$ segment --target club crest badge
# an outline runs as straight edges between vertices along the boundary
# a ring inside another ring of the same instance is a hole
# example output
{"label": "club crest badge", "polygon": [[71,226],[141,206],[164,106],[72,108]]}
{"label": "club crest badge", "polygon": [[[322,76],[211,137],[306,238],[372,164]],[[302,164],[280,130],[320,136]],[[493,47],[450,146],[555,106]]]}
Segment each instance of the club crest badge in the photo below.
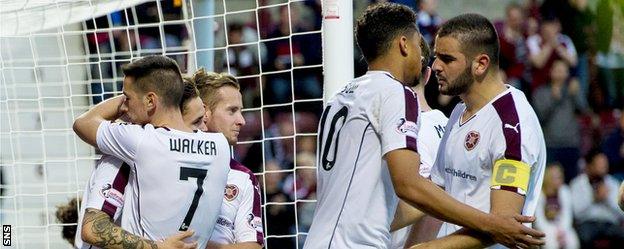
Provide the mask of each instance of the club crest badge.
{"label": "club crest badge", "polygon": [[464,145],[467,151],[470,151],[474,149],[477,145],[480,139],[480,135],[478,132],[474,131],[470,131],[466,136]]}
{"label": "club crest badge", "polygon": [[396,124],[396,132],[403,135],[409,136],[415,138],[417,138],[418,134],[418,127],[416,123],[408,120],[404,118],[400,118]]}
{"label": "club crest badge", "polygon": [[107,184],[102,185],[101,190],[100,188],[99,194],[108,202],[116,207],[122,207],[124,202],[124,194],[114,188],[113,187],[110,183],[105,183]]}
{"label": "club crest badge", "polygon": [[224,197],[227,201],[232,201],[237,197],[239,192],[239,188],[236,185],[232,184],[227,184],[225,188]]}

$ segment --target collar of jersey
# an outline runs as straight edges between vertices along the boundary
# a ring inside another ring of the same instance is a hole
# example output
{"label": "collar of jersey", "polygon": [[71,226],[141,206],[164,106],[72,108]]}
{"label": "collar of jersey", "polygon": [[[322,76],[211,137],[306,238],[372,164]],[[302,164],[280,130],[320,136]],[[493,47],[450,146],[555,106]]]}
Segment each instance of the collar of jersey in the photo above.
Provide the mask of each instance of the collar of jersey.
{"label": "collar of jersey", "polygon": [[500,93],[489,101],[489,102],[476,112],[470,117],[466,120],[462,122],[461,118],[466,110],[466,108],[465,103],[461,102],[464,104],[463,109],[458,123],[460,127],[467,123],[475,117],[486,107],[492,105],[492,103],[500,98],[505,95],[511,92],[513,86],[509,85],[510,84],[505,84],[506,88],[506,90]]}
{"label": "collar of jersey", "polygon": [[366,72],[367,75],[374,74],[384,74],[393,79],[397,81],[398,81],[390,72],[381,70],[370,70]]}

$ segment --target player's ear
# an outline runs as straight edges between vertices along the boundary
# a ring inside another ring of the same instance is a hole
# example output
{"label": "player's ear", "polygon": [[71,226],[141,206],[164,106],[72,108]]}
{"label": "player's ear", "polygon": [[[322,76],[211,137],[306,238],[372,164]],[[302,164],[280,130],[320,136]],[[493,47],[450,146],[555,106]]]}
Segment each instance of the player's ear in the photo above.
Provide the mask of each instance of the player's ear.
{"label": "player's ear", "polygon": [[399,48],[402,56],[407,56],[409,51],[408,46],[408,42],[409,42],[407,37],[403,35],[401,35],[398,40],[399,40]]}
{"label": "player's ear", "polygon": [[155,109],[155,106],[156,108],[158,102],[158,98],[156,94],[153,92],[149,92],[145,94],[144,99],[144,103],[147,109],[150,110]]}
{"label": "player's ear", "polygon": [[422,84],[426,84],[429,80],[432,73],[432,68],[428,66],[426,68],[422,73],[421,82]]}
{"label": "player's ear", "polygon": [[488,55],[486,54],[480,54],[476,56],[474,61],[473,62],[473,72],[474,72],[476,76],[484,76],[487,72],[490,65],[490,59]]}

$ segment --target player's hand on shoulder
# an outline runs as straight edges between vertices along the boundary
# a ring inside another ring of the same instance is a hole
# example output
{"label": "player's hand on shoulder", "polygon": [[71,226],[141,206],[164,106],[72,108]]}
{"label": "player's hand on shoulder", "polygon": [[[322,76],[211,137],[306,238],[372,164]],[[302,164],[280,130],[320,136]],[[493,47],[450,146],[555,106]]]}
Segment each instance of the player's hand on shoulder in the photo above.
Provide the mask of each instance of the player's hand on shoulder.
{"label": "player's hand on shoulder", "polygon": [[494,241],[510,248],[532,248],[544,244],[543,238],[545,235],[544,233],[526,226],[522,225],[522,223],[531,223],[535,221],[535,217],[525,216],[515,214],[511,216],[507,215],[501,215],[491,214],[490,224],[490,228],[488,231]]}
{"label": "player's hand on shoulder", "polygon": [[199,244],[195,241],[191,243],[189,243],[185,242],[184,240],[190,237],[194,234],[194,231],[190,230],[180,232],[167,238],[163,241],[158,242],[157,245],[158,245],[158,249],[197,249],[198,245]]}

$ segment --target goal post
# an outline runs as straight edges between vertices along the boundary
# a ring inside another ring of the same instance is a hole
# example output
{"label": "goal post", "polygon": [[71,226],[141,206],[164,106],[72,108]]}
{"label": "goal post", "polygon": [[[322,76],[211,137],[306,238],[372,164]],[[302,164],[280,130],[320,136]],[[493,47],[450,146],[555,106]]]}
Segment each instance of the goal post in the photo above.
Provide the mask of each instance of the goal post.
{"label": "goal post", "polygon": [[353,47],[354,43],[353,32],[354,28],[353,23],[353,1],[349,0],[323,0],[323,59],[324,81],[324,100],[326,101],[350,80],[354,77],[354,59]]}

